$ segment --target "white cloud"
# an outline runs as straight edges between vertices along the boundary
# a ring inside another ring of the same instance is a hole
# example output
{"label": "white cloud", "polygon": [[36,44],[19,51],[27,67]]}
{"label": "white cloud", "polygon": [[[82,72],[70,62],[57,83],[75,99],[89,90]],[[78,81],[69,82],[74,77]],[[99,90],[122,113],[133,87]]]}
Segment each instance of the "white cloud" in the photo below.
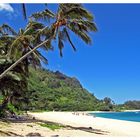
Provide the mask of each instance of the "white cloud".
{"label": "white cloud", "polygon": [[8,4],[0,3],[0,11],[3,11],[14,12],[14,9],[9,5],[11,4]]}

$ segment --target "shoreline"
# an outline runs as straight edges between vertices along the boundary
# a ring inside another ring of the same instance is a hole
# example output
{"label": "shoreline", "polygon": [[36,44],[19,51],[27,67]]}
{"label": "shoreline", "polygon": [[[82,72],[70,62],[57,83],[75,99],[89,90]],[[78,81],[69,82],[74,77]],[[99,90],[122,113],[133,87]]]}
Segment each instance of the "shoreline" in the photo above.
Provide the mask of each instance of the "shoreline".
{"label": "shoreline", "polygon": [[140,112],[140,110],[124,110],[124,112]]}
{"label": "shoreline", "polygon": [[82,112],[93,113],[109,113],[122,112],[140,112],[140,110],[124,110],[120,111],[84,111]]}
{"label": "shoreline", "polygon": [[[86,112],[79,112],[79,115],[75,115],[71,113],[73,112],[49,112],[37,113],[33,113],[29,112],[29,114],[37,119],[58,123],[65,125],[69,125],[73,127],[84,127],[91,128],[93,129],[102,131],[104,136],[140,136],[140,123],[138,122],[127,121],[111,119],[106,118],[96,117],[89,115],[82,115],[82,113],[88,113]],[[101,136],[103,135],[98,135]]]}

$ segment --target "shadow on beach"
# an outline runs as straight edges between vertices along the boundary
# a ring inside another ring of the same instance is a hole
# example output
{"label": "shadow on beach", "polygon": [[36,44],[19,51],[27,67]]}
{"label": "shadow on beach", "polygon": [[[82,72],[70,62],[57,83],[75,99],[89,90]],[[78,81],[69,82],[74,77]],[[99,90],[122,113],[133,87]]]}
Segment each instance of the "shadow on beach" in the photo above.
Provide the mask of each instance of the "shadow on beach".
{"label": "shadow on beach", "polygon": [[87,132],[97,134],[104,135],[106,135],[110,132],[106,131],[103,131],[99,129],[94,129],[91,127],[75,127],[67,125],[66,127],[71,129],[84,131]]}
{"label": "shadow on beach", "polygon": [[[23,117],[15,118],[10,118],[0,119],[0,121],[10,123],[41,123],[39,122],[49,124],[54,124],[63,126],[64,129],[71,130],[77,130],[84,131],[90,133],[92,133],[100,135],[106,135],[110,132],[106,131],[103,131],[99,129],[95,129],[91,127],[76,127],[68,125],[65,125],[58,123],[47,121],[36,119],[34,117],[28,116],[21,116]],[[0,129],[0,133],[6,136],[21,136],[21,137],[23,136],[9,131],[5,132],[4,132],[1,130]],[[28,136],[30,135],[25,135]]]}
{"label": "shadow on beach", "polygon": [[17,137],[23,137],[23,136],[10,131],[3,132],[5,131],[0,130],[0,136],[7,136],[7,137],[11,136],[14,137],[12,136]]}

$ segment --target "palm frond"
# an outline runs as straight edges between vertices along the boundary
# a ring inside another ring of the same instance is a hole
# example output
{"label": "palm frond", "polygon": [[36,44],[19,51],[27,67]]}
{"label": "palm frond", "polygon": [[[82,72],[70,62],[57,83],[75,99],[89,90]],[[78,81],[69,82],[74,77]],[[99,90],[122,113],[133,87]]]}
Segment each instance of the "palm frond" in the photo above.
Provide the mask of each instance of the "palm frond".
{"label": "palm frond", "polygon": [[29,29],[37,30],[40,29],[44,28],[44,25],[41,23],[34,21],[29,21],[29,22],[26,27],[25,30],[25,31]]}
{"label": "palm frond", "polygon": [[93,15],[85,9],[81,7],[74,7],[69,9],[68,7],[68,10],[64,13],[64,17],[67,17],[68,15],[69,18],[82,19],[84,18],[91,21],[93,20]]}
{"label": "palm frond", "polygon": [[75,7],[81,7],[83,5],[79,4],[74,4],[76,3],[72,4],[59,4],[59,8],[64,12],[65,12],[69,9]]}
{"label": "palm frond", "polygon": [[18,36],[21,35],[25,34],[24,33],[24,29],[20,28],[18,34]]}
{"label": "palm frond", "polygon": [[67,41],[67,38],[66,33],[64,27],[63,30],[60,30],[59,28],[58,32],[58,36],[59,36],[61,40],[66,41]]}
{"label": "palm frond", "polygon": [[12,80],[13,82],[13,80],[17,81],[21,81],[21,77],[20,77],[16,74],[14,74],[14,73],[10,71],[10,73],[9,71],[6,75],[7,78]]}
{"label": "palm frond", "polygon": [[98,31],[98,30],[95,23],[87,20],[80,20],[80,24],[81,23],[87,27],[90,31],[94,31],[94,32]]}
{"label": "palm frond", "polygon": [[65,31],[66,36],[68,39],[68,40],[70,43],[74,51],[76,51],[76,48],[72,42],[68,33],[67,29],[65,27],[64,29],[64,33]]}
{"label": "palm frond", "polygon": [[16,31],[8,25],[6,24],[2,24],[4,25],[0,26],[0,29],[3,34],[4,35],[8,34],[17,35]]}
{"label": "palm frond", "polygon": [[47,58],[46,58],[38,51],[35,52],[40,59],[38,59],[46,64],[48,64],[48,62]]}
{"label": "palm frond", "polygon": [[[43,63],[48,64],[48,60],[37,50],[35,50],[34,54],[33,52],[34,56],[35,57],[40,61],[45,62]],[[30,46],[30,51],[33,47]]]}
{"label": "palm frond", "polygon": [[79,30],[80,29],[74,28],[76,27],[72,24],[68,24],[67,27],[71,30],[77,35],[87,44],[91,44],[91,40],[89,36],[84,32]]}
{"label": "palm frond", "polygon": [[0,41],[4,43],[2,44],[10,44],[16,37],[12,35],[4,35],[0,37]]}
{"label": "palm frond", "polygon": [[[62,50],[64,47],[64,45],[62,39],[61,40],[60,35],[58,35],[58,46],[61,58],[63,55]],[[59,31],[59,33],[60,33],[60,32]]]}
{"label": "palm frond", "polygon": [[68,23],[74,26],[76,26],[74,27],[82,31],[88,32],[88,27],[84,24],[80,21],[82,20],[78,20],[74,19],[75,20],[72,20]]}
{"label": "palm frond", "polygon": [[33,41],[32,42],[33,46],[35,46],[41,43],[41,35],[38,33],[37,33],[33,35]]}
{"label": "palm frond", "polygon": [[31,18],[34,18],[36,20],[45,20],[49,21],[50,19],[55,17],[55,14],[51,11],[47,9],[41,12],[38,12],[34,14],[32,14]]}
{"label": "palm frond", "polygon": [[55,25],[51,25],[50,27],[47,26],[40,31],[40,33],[44,38],[45,36],[45,40],[49,38],[57,36],[56,35],[56,30],[54,26]]}
{"label": "palm frond", "polygon": [[26,19],[27,19],[26,9],[25,4],[20,5],[22,6],[22,12],[25,20]]}
{"label": "palm frond", "polygon": [[29,41],[34,39],[33,38],[31,35],[25,35],[27,36],[22,35],[24,36],[19,36],[14,40],[10,46],[10,47],[9,55],[14,55],[14,51],[16,53],[18,51],[22,51],[27,47],[28,47],[31,42]]}
{"label": "palm frond", "polygon": [[31,54],[28,58],[30,64],[35,68],[37,67],[35,66],[37,66],[41,67],[40,60],[41,59],[38,59],[37,55]]}
{"label": "palm frond", "polygon": [[70,20],[69,23],[70,24],[74,26],[76,27],[74,28],[77,28],[82,31],[88,32],[92,31],[93,32],[97,32],[97,28],[95,23],[87,20],[83,20],[79,19],[81,20],[77,19],[73,19],[75,20]]}
{"label": "palm frond", "polygon": [[54,50],[54,46],[52,46],[51,40],[49,41],[40,48],[47,52],[49,51],[53,51]]}
{"label": "palm frond", "polygon": [[[10,59],[11,59],[15,61],[18,60],[22,55],[24,53],[22,52],[22,48],[21,47],[20,44],[18,46],[15,47],[11,47],[9,52],[9,50],[8,57],[10,57]],[[20,43],[20,42],[19,42]]]}
{"label": "palm frond", "polygon": [[0,28],[0,36],[4,35],[3,34],[1,27]]}

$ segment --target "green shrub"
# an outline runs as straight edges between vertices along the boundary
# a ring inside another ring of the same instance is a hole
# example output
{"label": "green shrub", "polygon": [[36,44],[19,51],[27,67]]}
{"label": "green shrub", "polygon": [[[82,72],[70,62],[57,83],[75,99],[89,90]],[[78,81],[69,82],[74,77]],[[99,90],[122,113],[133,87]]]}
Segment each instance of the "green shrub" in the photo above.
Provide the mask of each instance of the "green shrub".
{"label": "green shrub", "polygon": [[14,114],[19,115],[23,113],[23,111],[21,111],[16,108],[15,107],[15,106],[10,103],[9,103],[7,107],[7,110],[12,113],[16,113]]}
{"label": "green shrub", "polygon": [[45,127],[46,127],[52,130],[59,129],[63,128],[64,127],[58,124],[52,124],[43,123],[39,124],[40,126]]}

